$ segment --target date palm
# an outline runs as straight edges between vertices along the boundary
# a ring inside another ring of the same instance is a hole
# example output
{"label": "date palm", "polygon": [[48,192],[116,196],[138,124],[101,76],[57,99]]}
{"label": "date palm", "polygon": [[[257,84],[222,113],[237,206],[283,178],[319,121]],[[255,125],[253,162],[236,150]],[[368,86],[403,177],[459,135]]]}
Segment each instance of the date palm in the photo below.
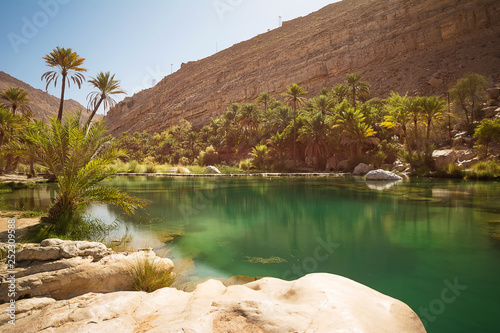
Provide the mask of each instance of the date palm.
{"label": "date palm", "polygon": [[428,96],[424,97],[420,97],[418,103],[419,107],[421,111],[422,118],[426,125],[426,139],[428,143],[430,136],[430,132],[431,126],[434,121],[441,120],[446,114],[445,112],[447,108],[447,103],[443,100],[438,97],[434,96]]}
{"label": "date palm", "polygon": [[328,140],[329,127],[326,123],[326,118],[323,114],[319,112],[310,119],[306,119],[303,126],[299,131],[299,135],[298,140],[306,144],[306,155],[315,155],[318,159],[318,168],[322,162],[323,162],[329,151]]}
{"label": "date palm", "polygon": [[263,105],[263,111],[265,112],[267,111],[269,106],[273,102],[273,98],[274,99],[270,93],[266,92],[264,92],[257,97],[256,102]]}
{"label": "date palm", "polygon": [[411,150],[411,146],[408,137],[408,130],[407,126],[411,118],[410,110],[408,108],[408,103],[407,102],[408,98],[407,93],[403,96],[393,92],[390,97],[385,100],[385,108],[388,113],[384,118],[384,121],[381,125],[386,128],[396,130],[396,134],[400,134],[402,131],[403,137],[403,144],[405,144],[408,150]]}
{"label": "date palm", "polygon": [[103,122],[98,122],[89,128],[81,126],[81,114],[68,117],[63,123],[55,118],[50,118],[50,126],[39,119],[24,134],[26,143],[14,143],[7,145],[7,152],[18,154],[33,158],[38,162],[47,167],[50,172],[54,174],[58,182],[58,188],[55,199],[44,221],[53,224],[55,231],[60,234],[64,234],[72,228],[77,216],[92,203],[104,203],[119,206],[128,214],[145,205],[143,201],[124,193],[113,187],[98,184],[116,173],[108,166],[119,157],[125,155],[124,151],[117,149],[117,142],[110,136],[105,136],[106,129]]}
{"label": "date palm", "polygon": [[327,95],[320,95],[313,99],[312,102],[313,110],[318,111],[316,112],[321,112],[323,115],[330,114],[332,109],[334,105],[334,102],[332,98],[331,98]]}
{"label": "date palm", "polygon": [[88,82],[98,90],[92,92],[87,96],[88,102],[88,108],[92,110],[92,112],[87,121],[87,126],[90,126],[92,120],[102,103],[104,108],[104,109],[111,108],[116,105],[116,101],[113,99],[113,95],[122,94],[126,94],[120,87],[120,81],[114,79],[114,74],[110,76],[110,72],[102,73],[104,72],[99,72],[94,79],[92,76]]}
{"label": "date palm", "polygon": [[31,110],[28,104],[31,102],[28,97],[28,93],[22,89],[17,87],[10,87],[0,92],[0,98],[3,99],[9,103],[13,114],[19,109],[23,115],[28,116],[32,116]]}
{"label": "date palm", "polygon": [[353,147],[355,152],[355,156],[360,156],[364,145],[369,144],[376,145],[381,141],[375,136],[377,132],[369,125],[363,122],[355,122],[350,128],[342,133],[342,144]]}
{"label": "date palm", "polygon": [[362,82],[362,75],[357,73],[352,73],[347,75],[345,84],[347,92],[347,94],[351,96],[351,102],[354,107],[356,107],[356,99],[359,98],[365,98],[365,99],[369,97],[369,92],[370,84],[366,82]]}
{"label": "date palm", "polygon": [[306,99],[302,96],[308,93],[304,89],[296,84],[293,84],[287,88],[287,92],[283,94],[285,97],[285,102],[289,105],[291,102],[294,113],[293,118],[293,136],[294,144],[293,149],[294,159],[296,159],[296,143],[297,137],[296,132],[296,128],[297,108],[305,104]]}
{"label": "date palm", "polygon": [[57,70],[45,72],[40,79],[47,81],[46,90],[50,83],[54,82],[54,88],[56,85],[60,74],[61,76],[61,95],[57,120],[62,121],[64,98],[66,85],[66,81],[70,88],[70,80],[74,82],[80,89],[82,83],[85,79],[84,75],[81,73],[86,71],[86,69],[82,67],[85,58],[82,58],[70,48],[63,48],[57,47],[50,53],[46,55],[42,58],[46,61],[46,65]]}

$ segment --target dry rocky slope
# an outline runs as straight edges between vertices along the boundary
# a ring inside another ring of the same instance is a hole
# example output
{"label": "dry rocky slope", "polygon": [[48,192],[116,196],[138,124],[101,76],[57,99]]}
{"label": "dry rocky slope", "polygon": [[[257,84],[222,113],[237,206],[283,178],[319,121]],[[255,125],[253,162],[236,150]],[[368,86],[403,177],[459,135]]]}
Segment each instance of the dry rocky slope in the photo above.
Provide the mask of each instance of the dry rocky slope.
{"label": "dry rocky slope", "polygon": [[[33,88],[33,87],[19,80],[4,72],[0,71],[0,92],[10,87],[18,87],[28,92],[28,97],[31,101],[29,105],[35,117],[47,121],[50,116],[56,116],[59,109],[59,98],[51,95],[42,90]],[[65,100],[64,109],[73,111],[86,110],[86,108],[74,100],[70,99],[69,100]],[[0,99],[0,102],[7,104],[6,102]]]}
{"label": "dry rocky slope", "polygon": [[343,81],[346,74],[353,72],[361,73],[372,86],[372,96],[385,97],[392,91],[414,94],[444,94],[455,81],[466,73],[475,72],[485,75],[494,82],[500,82],[500,3],[496,0],[386,0],[344,0],[330,5],[310,15],[286,22],[280,27],[198,61],[183,64],[179,71],[166,77],[153,88],[140,92],[118,104],[107,116],[107,123],[112,133],[141,131],[158,132],[178,123],[179,119],[186,119],[196,126],[207,124],[210,118],[218,116],[233,102],[252,102],[260,92],[268,91],[278,98],[293,82],[302,85],[312,98],[323,87],[330,87]]}

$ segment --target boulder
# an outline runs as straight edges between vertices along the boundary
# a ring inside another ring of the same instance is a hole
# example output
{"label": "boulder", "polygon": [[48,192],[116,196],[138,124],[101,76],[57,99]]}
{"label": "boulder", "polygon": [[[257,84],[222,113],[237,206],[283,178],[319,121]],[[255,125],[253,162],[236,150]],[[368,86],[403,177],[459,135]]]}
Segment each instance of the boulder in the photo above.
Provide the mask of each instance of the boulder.
{"label": "boulder", "polygon": [[[323,273],[318,273],[305,276],[295,281],[285,281],[274,278],[264,278],[247,284],[226,287],[220,281],[210,280],[198,285],[194,291],[189,293],[172,288],[163,288],[152,293],[138,292],[118,292],[106,294],[89,293],[69,300],[53,301],[44,299],[32,310],[18,314],[16,326],[7,324],[6,316],[1,317],[2,331],[6,333],[15,332],[98,332],[188,332],[369,332],[373,333],[394,332],[425,333],[425,329],[418,316],[404,303],[344,277]],[[33,300],[20,300],[15,304],[22,309],[27,309],[26,303]],[[0,308],[2,313],[8,309],[5,303]]]}
{"label": "boulder", "polygon": [[[158,257],[153,252],[115,253],[102,244],[89,242],[76,242],[56,240],[48,240],[39,244],[30,244],[16,254],[18,265],[16,269],[16,292],[15,299],[44,296],[48,295],[52,298],[57,300],[70,298],[91,292],[105,293],[126,290],[133,290],[129,271],[142,257],[147,256],[151,260],[155,260],[167,268],[174,268],[171,260]],[[11,301],[8,292],[7,274],[0,273],[0,303]]]}
{"label": "boulder", "polygon": [[492,118],[496,116],[497,115],[497,111],[498,107],[496,106],[491,106],[483,108],[483,117],[486,118]]}
{"label": "boulder", "polygon": [[486,94],[487,93],[489,99],[494,99],[494,100],[499,98],[500,96],[500,88],[490,88],[486,90]]}
{"label": "boulder", "polygon": [[337,164],[337,158],[334,156],[332,156],[328,158],[326,165],[325,171],[329,172],[332,171],[336,170]]}
{"label": "boulder", "polygon": [[373,170],[367,173],[366,178],[366,180],[378,180],[382,181],[393,180],[402,180],[403,178],[389,171],[388,171],[381,169],[376,169],[378,170]]}
{"label": "boulder", "polygon": [[407,169],[407,165],[401,161],[399,160],[397,160],[393,165],[392,171],[398,172],[402,172],[406,170]]}
{"label": "boulder", "polygon": [[187,168],[183,167],[177,167],[176,173],[181,174],[190,174],[190,172]]}
{"label": "boulder", "polygon": [[472,159],[476,157],[478,155],[471,149],[468,149],[464,150],[460,150],[456,151],[457,157],[457,161],[460,162]]}
{"label": "boulder", "polygon": [[348,167],[348,160],[344,160],[340,161],[337,165],[336,169],[342,171],[346,171]]}
{"label": "boulder", "polygon": [[458,162],[458,166],[464,168],[469,168],[480,161],[480,158],[478,157],[474,157],[474,158],[467,160],[465,160]]}
{"label": "boulder", "polygon": [[455,151],[451,149],[446,149],[442,150],[434,150],[432,156],[434,160],[436,169],[438,170],[443,168],[445,166],[450,164],[454,164],[457,160],[457,155]]}
{"label": "boulder", "polygon": [[221,173],[216,167],[212,166],[208,166],[205,168],[205,172],[211,174],[221,174]]}
{"label": "boulder", "polygon": [[364,175],[368,173],[370,171],[374,169],[373,167],[364,163],[360,163],[360,164],[356,166],[353,172],[354,175]]}
{"label": "boulder", "polygon": [[90,256],[97,260],[107,255],[111,254],[111,250],[107,248],[104,244],[95,242],[77,241],[65,241],[58,239],[47,239],[38,244],[29,244],[23,245],[22,249],[16,253],[16,261],[20,262],[23,261],[41,261],[56,260],[64,258],[68,258]]}
{"label": "boulder", "polygon": [[306,156],[305,161],[307,167],[312,167],[316,166],[318,161],[317,157],[313,155],[308,155],[310,156]]}

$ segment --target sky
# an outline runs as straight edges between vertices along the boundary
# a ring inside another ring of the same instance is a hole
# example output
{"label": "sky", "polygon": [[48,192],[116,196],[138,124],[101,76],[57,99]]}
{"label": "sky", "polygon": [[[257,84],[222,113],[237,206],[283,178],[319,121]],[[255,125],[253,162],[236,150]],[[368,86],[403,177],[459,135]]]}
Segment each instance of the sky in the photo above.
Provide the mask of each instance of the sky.
{"label": "sky", "polygon": [[[313,12],[338,0],[0,0],[0,70],[39,89],[45,90],[46,84],[41,79],[42,74],[52,69],[45,64],[43,57],[57,47],[70,48],[85,60],[86,78],[95,77],[99,71],[115,73],[115,79],[121,80],[121,88],[128,94],[115,96],[115,100],[119,101],[141,90],[149,88],[167,75],[179,70],[181,63],[202,59],[228,47],[279,26],[280,20],[287,21]],[[65,94],[65,99],[72,98],[87,107],[86,97],[93,90],[88,82],[84,82],[81,89],[72,84]],[[56,87],[49,86],[48,93],[60,98],[60,81]],[[99,113],[105,113],[101,106]]]}

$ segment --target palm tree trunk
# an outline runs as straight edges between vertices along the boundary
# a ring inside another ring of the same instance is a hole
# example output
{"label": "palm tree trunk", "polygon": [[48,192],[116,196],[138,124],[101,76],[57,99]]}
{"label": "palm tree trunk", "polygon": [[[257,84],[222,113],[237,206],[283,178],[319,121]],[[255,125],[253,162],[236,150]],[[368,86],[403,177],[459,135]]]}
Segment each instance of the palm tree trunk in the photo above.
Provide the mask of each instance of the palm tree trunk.
{"label": "palm tree trunk", "polygon": [[65,90],[66,74],[63,74],[62,77],[62,84],[61,93],[60,104],[58,114],[58,121],[62,122],[63,110],[64,98]]}
{"label": "palm tree trunk", "polygon": [[91,114],[88,119],[86,125],[86,127],[89,127],[93,118],[95,115],[103,100],[103,99],[102,95],[99,101]]}

